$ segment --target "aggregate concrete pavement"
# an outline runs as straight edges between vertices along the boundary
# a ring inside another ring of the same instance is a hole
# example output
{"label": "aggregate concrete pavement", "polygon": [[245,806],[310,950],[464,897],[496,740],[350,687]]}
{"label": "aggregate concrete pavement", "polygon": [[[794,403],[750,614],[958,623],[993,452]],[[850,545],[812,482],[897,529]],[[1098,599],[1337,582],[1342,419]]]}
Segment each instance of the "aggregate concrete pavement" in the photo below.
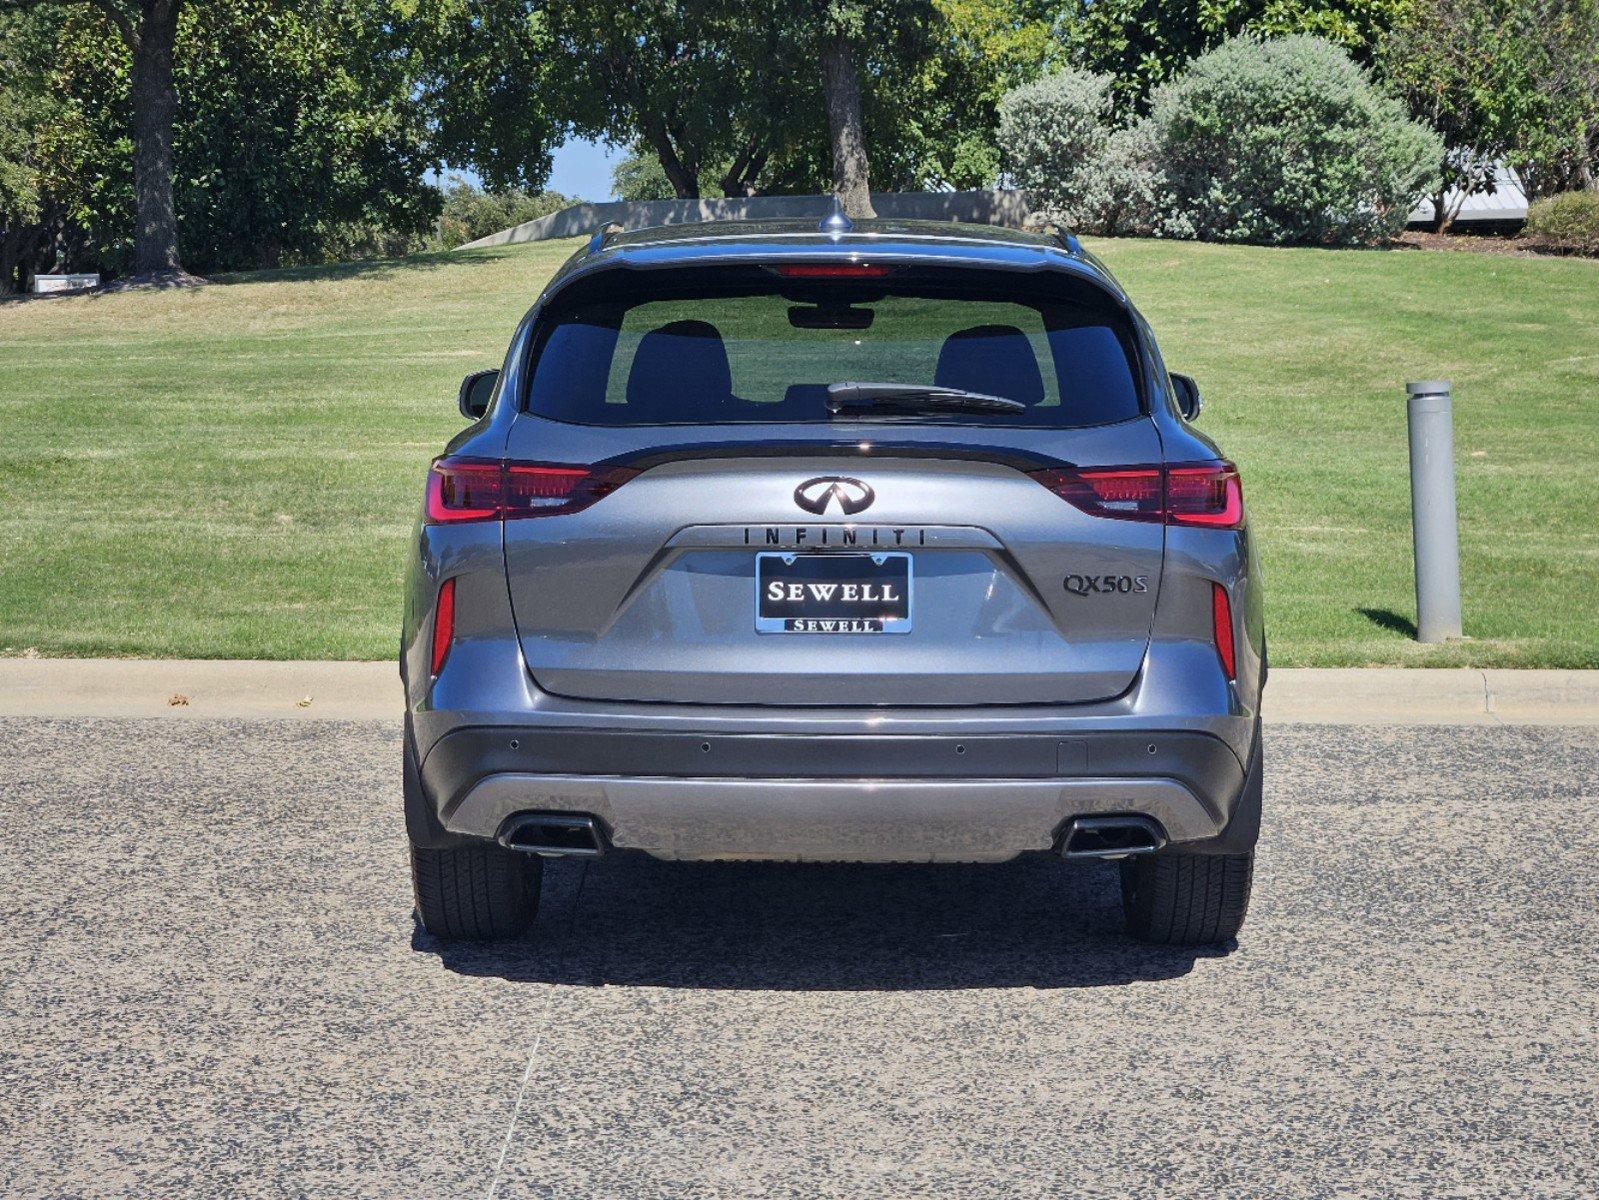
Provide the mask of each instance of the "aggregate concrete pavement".
{"label": "aggregate concrete pavement", "polygon": [[1591,1197],[1599,1193],[1599,741],[1593,728],[1271,726],[1266,816],[1252,915],[1235,950],[1209,953],[1142,948],[1120,934],[1112,869],[1031,859],[990,867],[685,866],[621,856],[550,868],[537,930],[526,942],[473,948],[443,945],[413,930],[399,809],[399,736],[394,722],[5,719],[0,852],[0,1194],[9,1197],[898,1197]]}

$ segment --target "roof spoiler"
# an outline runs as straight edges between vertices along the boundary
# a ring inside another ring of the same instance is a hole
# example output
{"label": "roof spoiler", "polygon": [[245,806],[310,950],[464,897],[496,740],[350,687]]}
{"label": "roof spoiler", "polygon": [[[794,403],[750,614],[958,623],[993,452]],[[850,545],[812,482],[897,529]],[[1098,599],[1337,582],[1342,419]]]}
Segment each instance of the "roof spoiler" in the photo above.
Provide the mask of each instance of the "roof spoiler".
{"label": "roof spoiler", "polygon": [[[1076,256],[1083,256],[1085,252],[1077,237],[1068,229],[1054,221],[1039,221],[1034,216],[1021,221],[1002,221],[984,222],[1003,228],[1012,228],[1049,237],[1056,246]],[[624,232],[625,226],[613,220],[592,232],[582,253],[585,257],[603,250],[616,235]],[[836,208],[818,227],[824,232],[841,233],[853,230],[853,223]],[[707,224],[721,223],[713,218],[698,223]]]}

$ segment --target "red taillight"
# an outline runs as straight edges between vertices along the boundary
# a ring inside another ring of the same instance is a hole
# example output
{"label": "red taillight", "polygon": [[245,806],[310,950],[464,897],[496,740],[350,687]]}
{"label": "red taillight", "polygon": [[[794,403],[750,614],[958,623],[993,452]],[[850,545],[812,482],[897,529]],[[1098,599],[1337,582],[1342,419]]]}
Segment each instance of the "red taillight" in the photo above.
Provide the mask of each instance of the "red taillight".
{"label": "red taillight", "polygon": [[1069,503],[1089,514],[1133,520],[1161,521],[1164,514],[1162,503],[1162,473],[1160,468],[1119,468],[1104,470],[1052,469],[1033,473],[1033,477]]}
{"label": "red taillight", "polygon": [[773,268],[778,275],[788,278],[879,278],[889,275],[891,270],[888,266],[860,263],[807,263],[778,265]]}
{"label": "red taillight", "polygon": [[1241,524],[1243,515],[1241,483],[1237,468],[1230,462],[1191,466],[1172,466],[1167,469],[1166,506],[1169,520],[1174,524],[1228,528],[1236,528]]}
{"label": "red taillight", "polygon": [[500,462],[442,458],[433,462],[428,478],[425,504],[427,519],[433,523],[492,519],[500,516],[503,468]]}
{"label": "red taillight", "polygon": [[1218,656],[1227,678],[1233,681],[1237,680],[1233,619],[1229,596],[1222,584],[1212,582],[1212,598],[1213,636]]}
{"label": "red taillight", "polygon": [[453,641],[455,617],[455,594],[456,580],[451,578],[444,581],[439,588],[435,610],[431,650],[431,675],[437,676],[441,671]]}
{"label": "red taillight", "polygon": [[506,466],[504,498],[506,516],[532,516],[574,511],[591,504],[616,485],[603,486],[601,478],[586,468],[573,466],[511,463]]}
{"label": "red taillight", "polygon": [[1187,464],[1165,467],[1143,466],[1080,469],[1060,468],[1032,472],[1033,477],[1065,501],[1092,515],[1113,518],[1221,528],[1236,528],[1242,523],[1243,511],[1239,473],[1233,464],[1223,461],[1209,464]]}
{"label": "red taillight", "polygon": [[425,509],[429,523],[444,523],[533,517],[575,513],[589,506],[638,473],[632,469],[618,467],[599,469],[576,465],[527,463],[446,457],[433,462],[428,479]]}

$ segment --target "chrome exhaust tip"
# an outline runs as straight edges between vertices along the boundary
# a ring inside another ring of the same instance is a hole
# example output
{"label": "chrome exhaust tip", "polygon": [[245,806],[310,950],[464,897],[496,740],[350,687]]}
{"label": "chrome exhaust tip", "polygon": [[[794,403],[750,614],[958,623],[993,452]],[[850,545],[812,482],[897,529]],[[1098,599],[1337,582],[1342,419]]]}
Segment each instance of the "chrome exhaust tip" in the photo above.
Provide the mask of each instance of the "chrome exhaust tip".
{"label": "chrome exhaust tip", "polygon": [[598,820],[591,815],[571,813],[523,813],[510,816],[502,825],[496,839],[501,846],[514,851],[536,854],[545,857],[597,857],[604,853],[607,847],[604,831]]}
{"label": "chrome exhaust tip", "polygon": [[1076,817],[1070,822],[1061,841],[1061,855],[1067,859],[1118,859],[1134,855],[1153,853],[1167,844],[1168,839],[1159,823],[1149,817],[1140,815]]}

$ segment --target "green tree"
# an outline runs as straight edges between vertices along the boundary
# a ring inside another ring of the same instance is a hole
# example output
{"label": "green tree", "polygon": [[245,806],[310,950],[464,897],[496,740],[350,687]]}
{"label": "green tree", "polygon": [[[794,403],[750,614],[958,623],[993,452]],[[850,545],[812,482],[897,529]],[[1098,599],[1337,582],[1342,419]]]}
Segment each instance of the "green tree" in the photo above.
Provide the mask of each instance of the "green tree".
{"label": "green tree", "polygon": [[1206,0],[1066,0],[1056,11],[1057,34],[1073,64],[1114,77],[1121,106],[1142,107],[1151,89],[1198,55],[1241,33],[1272,36],[1300,33],[1317,34],[1347,49],[1361,62],[1368,62],[1373,41],[1417,0]]}
{"label": "green tree", "polygon": [[1445,231],[1468,196],[1493,190],[1497,167],[1517,141],[1517,130],[1529,124],[1535,105],[1528,68],[1517,45],[1513,17],[1520,0],[1437,0],[1414,6],[1395,27],[1378,40],[1377,67],[1387,86],[1405,101],[1413,114],[1441,134],[1445,148],[1433,197],[1435,231]]}
{"label": "green tree", "polygon": [[[1415,7],[1379,44],[1377,63],[1389,86],[1405,99],[1414,114],[1442,133],[1447,147],[1442,188],[1457,187],[1457,198],[1489,188],[1497,162],[1512,163],[1532,197],[1599,185],[1599,0],[1435,0]],[[1440,229],[1453,217],[1441,195],[1434,199]]]}
{"label": "green tree", "polygon": [[725,196],[752,195],[768,162],[791,144],[807,81],[794,70],[802,46],[792,26],[778,19],[753,20],[748,6],[733,0],[639,0],[620,9],[605,0],[550,0],[549,23],[562,57],[562,70],[572,74],[570,127],[581,134],[650,147],[678,198],[701,195],[701,173],[712,165],[722,168],[718,183]]}
{"label": "green tree", "polygon": [[[1027,0],[932,0],[932,4],[877,5],[862,16],[863,35],[853,48],[860,65],[861,117],[871,177],[880,190],[968,188],[992,185],[1001,169],[997,138],[999,100],[1009,88],[1038,77],[1054,46],[1040,6]],[[769,186],[776,191],[826,191],[832,184],[831,147],[825,125],[815,124],[796,148],[770,167]],[[820,91],[798,111],[797,120],[823,109]],[[794,24],[804,29],[803,13]]]}
{"label": "green tree", "polygon": [[[873,141],[874,161],[882,164],[886,181],[905,188],[971,188],[992,186],[1002,167],[997,135],[1002,97],[1012,89],[1041,77],[1056,52],[1043,4],[1014,0],[933,0],[938,19],[934,29],[934,47],[913,67],[914,79],[895,81],[894,91],[914,94],[904,113]],[[873,97],[873,120],[884,104]]]}
{"label": "green tree", "polygon": [[42,167],[48,129],[58,113],[59,102],[48,86],[47,67],[54,34],[50,13],[0,12],[0,77],[7,82],[0,90],[0,294],[23,289],[41,250],[41,217],[46,204]]}
{"label": "green tree", "polygon": [[491,187],[539,187],[547,176],[550,149],[569,136],[602,137],[653,157],[655,167],[627,164],[617,184],[626,195],[694,197],[718,190],[727,195],[827,188],[842,164],[856,193],[868,166],[886,186],[971,186],[992,181],[999,165],[994,140],[998,99],[1008,87],[1036,74],[1051,45],[1041,0],[782,0],[758,21],[735,0],[644,0],[621,9],[597,0],[424,0],[418,16],[428,33],[427,101],[435,114],[441,158],[476,169]]}
{"label": "green tree", "polygon": [[[437,213],[439,194],[422,180],[429,161],[423,115],[412,100],[413,76],[403,51],[404,25],[386,0],[313,0],[289,6],[269,0],[187,3],[180,18],[174,79],[181,98],[172,133],[174,209],[184,261],[208,271],[320,259],[331,254],[402,250],[417,245]],[[133,97],[132,65],[104,24],[85,11],[70,12],[57,39],[52,87],[64,105],[47,172],[51,192],[62,203],[64,233],[79,264],[114,272],[141,269],[136,241],[137,175],[129,170],[127,147]]]}
{"label": "green tree", "polygon": [[426,37],[428,68],[424,97],[436,117],[441,157],[476,169],[489,187],[540,187],[548,175],[551,150],[569,136],[594,137],[650,149],[676,197],[700,196],[704,169],[719,166],[718,184],[726,195],[750,195],[774,153],[784,153],[793,135],[797,103],[806,85],[792,74],[797,54],[789,29],[782,20],[753,21],[747,7],[733,0],[642,0],[619,7],[606,0],[424,0],[418,16]]}
{"label": "green tree", "polygon": [[[803,59],[821,64],[821,97],[831,169],[830,185],[849,215],[870,215],[869,175],[887,189],[991,183],[1000,165],[995,140],[998,100],[1008,87],[1040,71],[1048,46],[1048,28],[1025,0],[792,0],[784,19],[796,32]],[[802,155],[784,167],[790,176],[809,161]]]}
{"label": "green tree", "polygon": [[[173,129],[178,100],[173,75],[182,0],[86,0],[87,5],[116,36],[128,58],[129,123],[134,202],[134,271],[152,278],[182,274],[173,188]],[[14,11],[68,3],[72,0],[0,0],[0,6]]]}
{"label": "green tree", "polygon": [[434,152],[442,161],[474,169],[489,190],[540,189],[548,177],[552,150],[572,132],[572,85],[549,28],[548,5],[541,0],[418,0],[410,19],[411,40],[418,65],[418,100],[431,126]]}
{"label": "green tree", "polygon": [[1533,198],[1576,189],[1599,190],[1599,0],[1527,0],[1514,11],[1514,52],[1523,64],[1531,99],[1529,115],[1516,130],[1509,156]]}

